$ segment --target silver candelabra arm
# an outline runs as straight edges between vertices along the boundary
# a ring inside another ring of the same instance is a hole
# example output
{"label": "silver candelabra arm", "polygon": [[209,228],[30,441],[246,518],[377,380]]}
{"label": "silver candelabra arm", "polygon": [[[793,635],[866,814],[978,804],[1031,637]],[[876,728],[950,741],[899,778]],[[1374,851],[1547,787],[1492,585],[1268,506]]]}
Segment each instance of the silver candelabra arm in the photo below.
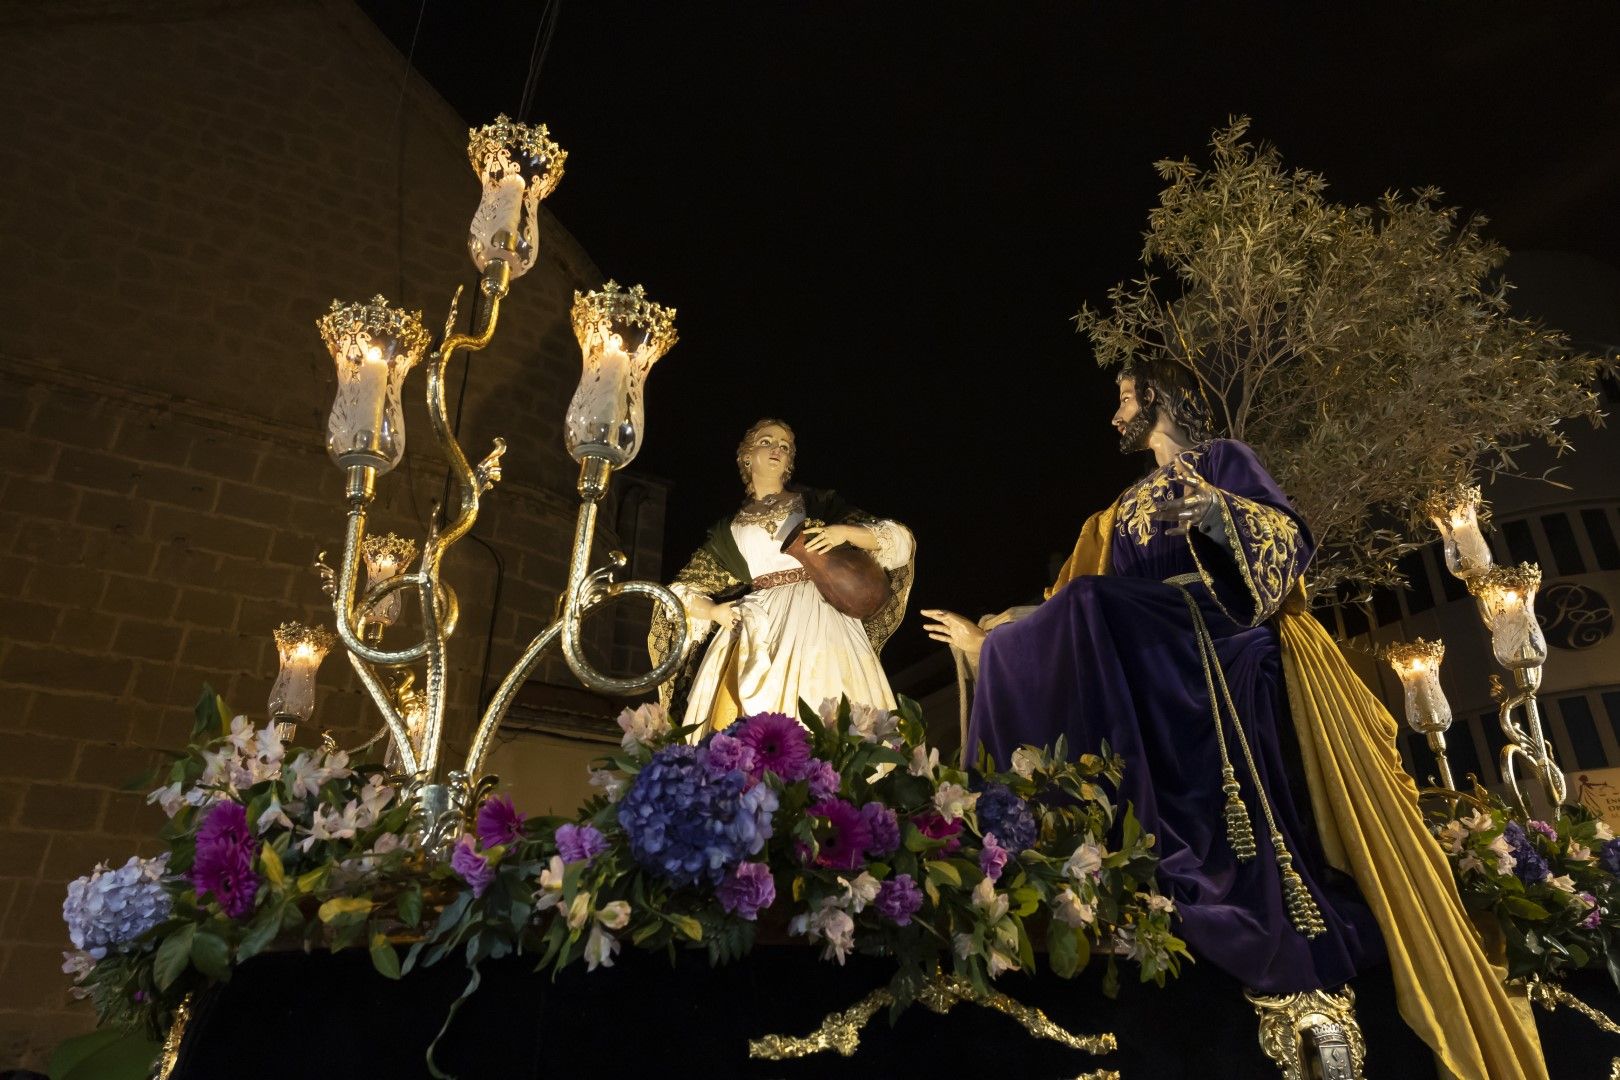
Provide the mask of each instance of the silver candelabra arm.
{"label": "silver candelabra arm", "polygon": [[[612,466],[600,458],[588,457],[583,463],[579,486],[582,502],[577,522],[569,576],[560,616],[529,643],[515,665],[507,673],[486,707],[468,752],[465,774],[480,777],[496,731],[508,712],[517,693],[555,639],[562,638],[564,657],[572,671],[586,687],[612,694],[631,695],[648,691],[674,676],[686,646],[685,610],[680,598],[663,585],[649,581],[612,582],[612,576],[628,564],[623,553],[610,552],[607,566],[588,572],[598,504],[606,492]],[[667,656],[646,674],[618,678],[598,671],[583,654],[579,635],[584,618],[599,605],[625,595],[647,596],[672,616],[678,634]]]}

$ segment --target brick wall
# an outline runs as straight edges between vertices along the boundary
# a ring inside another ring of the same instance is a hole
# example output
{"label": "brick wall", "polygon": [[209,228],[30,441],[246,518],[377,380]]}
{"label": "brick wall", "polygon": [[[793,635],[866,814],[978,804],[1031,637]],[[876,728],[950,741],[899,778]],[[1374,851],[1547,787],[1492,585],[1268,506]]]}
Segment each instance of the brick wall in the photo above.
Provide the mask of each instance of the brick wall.
{"label": "brick wall", "polygon": [[[281,620],[331,621],[310,561],[342,536],[341,475],[322,450],[333,372],[312,325],[332,297],[403,299],[437,328],[453,287],[472,279],[463,240],[478,190],[465,158],[465,125],[417,79],[403,104],[403,165],[391,134],[403,61],[363,17],[341,0],[99,2],[10,7],[0,18],[0,154],[9,183],[0,210],[0,788],[0,1067],[37,1064],[61,1036],[89,1027],[89,1010],[67,999],[60,908],[65,883],[99,861],[149,853],[161,815],[123,785],[184,740],[201,682],[211,681],[234,709],[261,717],[276,663],[270,632]],[[561,448],[561,417],[579,365],[566,314],[573,289],[595,287],[601,275],[569,235],[548,218],[538,266],[514,285],[494,346],[472,358],[462,440],[475,461],[498,433],[510,440],[504,475],[475,531],[505,562],[500,603],[490,628],[495,558],[471,540],[454,549],[446,574],[463,599],[463,625],[452,645],[452,748],[464,741],[488,638],[495,677],[550,618],[572,535],[574,467]],[[382,481],[373,524],[419,538],[444,479],[419,399],[421,375],[407,383],[407,465]],[[625,543],[642,573],[657,577],[664,489],[620,483],[604,513],[605,543]],[[324,667],[315,725],[356,743],[376,726],[347,664],[333,656]],[[629,615],[594,627],[596,654],[629,663],[640,629]],[[402,174],[405,235],[395,235]],[[555,662],[542,677],[571,680]]]}

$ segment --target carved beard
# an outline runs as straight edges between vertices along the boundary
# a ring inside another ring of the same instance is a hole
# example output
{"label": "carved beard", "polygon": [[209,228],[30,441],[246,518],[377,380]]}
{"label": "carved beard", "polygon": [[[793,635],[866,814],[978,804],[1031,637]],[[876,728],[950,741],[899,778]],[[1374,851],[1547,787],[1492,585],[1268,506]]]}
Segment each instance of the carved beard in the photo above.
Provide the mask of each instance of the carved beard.
{"label": "carved beard", "polygon": [[1120,439],[1120,449],[1122,454],[1128,454],[1149,449],[1148,441],[1156,416],[1156,408],[1150,404],[1140,407],[1136,415],[1128,421]]}

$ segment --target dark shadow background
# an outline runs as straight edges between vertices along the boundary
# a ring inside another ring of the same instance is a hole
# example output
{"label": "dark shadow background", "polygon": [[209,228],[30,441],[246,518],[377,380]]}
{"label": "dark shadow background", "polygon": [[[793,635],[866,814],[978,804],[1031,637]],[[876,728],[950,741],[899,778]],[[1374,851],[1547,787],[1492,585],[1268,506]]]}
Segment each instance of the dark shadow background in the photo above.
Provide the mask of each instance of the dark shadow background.
{"label": "dark shadow background", "polygon": [[[1160,157],[1201,156],[1210,131],[1236,112],[1254,116],[1253,136],[1279,145],[1287,162],[1325,173],[1332,197],[1364,203],[1386,190],[1436,184],[1468,212],[1489,212],[1490,234],[1511,248],[1579,251],[1608,261],[1620,233],[1620,89],[1612,76],[1620,13],[1611,5],[1356,5],[1335,7],[908,3],[644,3],[562,0],[527,119],[545,122],[571,154],[565,180],[548,204],[608,274],[678,308],[681,341],[650,378],[646,446],[633,468],[673,480],[665,564],[673,571],[741,494],[730,458],[741,431],[761,414],[787,417],[800,437],[800,481],[838,488],[860,506],[910,524],[921,541],[913,608],[944,604],[974,614],[1035,598],[1084,519],[1136,475],[1107,426],[1114,390],[1069,319],[1135,270],[1142,228],[1161,186],[1151,166]],[[362,5],[405,52],[421,14],[415,65],[473,124],[520,109],[541,3],[363,0]],[[891,671],[928,650],[915,614],[884,654]]]}

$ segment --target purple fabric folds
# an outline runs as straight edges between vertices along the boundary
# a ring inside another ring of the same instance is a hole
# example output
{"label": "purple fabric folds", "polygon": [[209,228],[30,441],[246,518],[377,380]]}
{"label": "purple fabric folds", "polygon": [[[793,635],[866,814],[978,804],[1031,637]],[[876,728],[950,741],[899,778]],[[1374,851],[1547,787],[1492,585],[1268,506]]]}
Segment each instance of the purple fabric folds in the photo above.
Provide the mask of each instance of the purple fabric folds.
{"label": "purple fabric folds", "polygon": [[[1194,953],[1259,992],[1282,993],[1339,985],[1383,958],[1377,926],[1352,886],[1331,880],[1306,811],[1302,779],[1296,794],[1285,765],[1284,738],[1292,740],[1277,632],[1263,620],[1273,614],[1311,554],[1310,534],[1249,447],[1232,440],[1215,440],[1183,455],[1206,481],[1218,488],[1226,508],[1224,545],[1206,535],[1170,536],[1141,510],[1146,500],[1176,497],[1182,487],[1161,468],[1123,495],[1110,546],[1109,574],[1076,578],[1029,617],[996,629],[984,644],[968,742],[969,761],[981,743],[1002,768],[1020,744],[1048,745],[1063,734],[1072,753],[1091,751],[1105,740],[1126,759],[1121,795],[1159,840],[1161,884],[1179,906],[1178,931]],[[1240,864],[1225,839],[1220,757],[1193,622],[1182,593],[1163,579],[1200,570],[1211,580],[1188,586],[1204,618],[1282,835],[1328,926],[1324,934],[1308,940],[1290,925],[1267,824],[1229,719],[1223,714],[1227,741],[1260,853]]]}

